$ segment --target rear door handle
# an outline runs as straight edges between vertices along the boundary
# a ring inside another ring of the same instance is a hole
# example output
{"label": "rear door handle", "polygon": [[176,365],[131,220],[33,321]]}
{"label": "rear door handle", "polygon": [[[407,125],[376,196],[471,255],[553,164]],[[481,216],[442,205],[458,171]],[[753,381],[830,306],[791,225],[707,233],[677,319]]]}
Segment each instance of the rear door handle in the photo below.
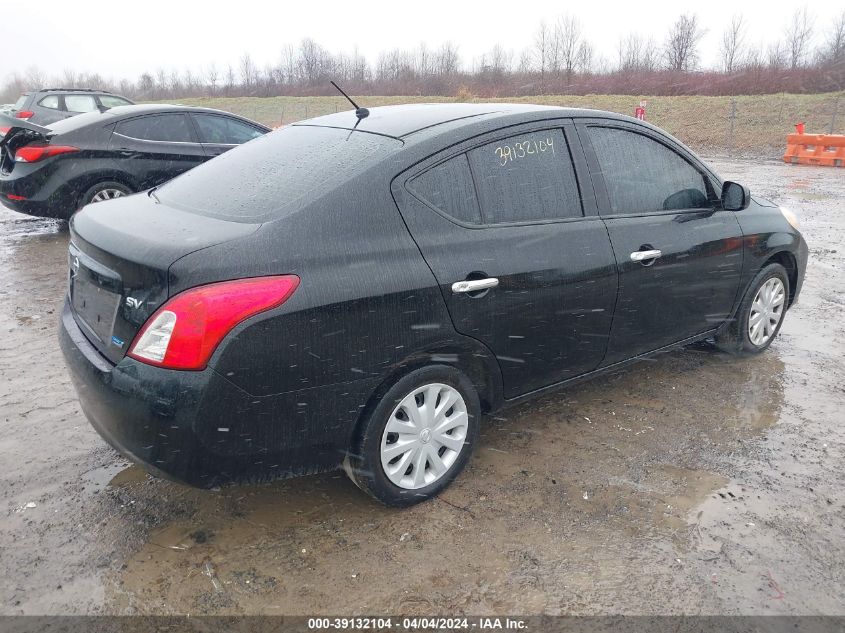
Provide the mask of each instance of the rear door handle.
{"label": "rear door handle", "polygon": [[643,261],[656,259],[662,255],[662,250],[652,250],[636,251],[631,253],[630,256],[631,261],[638,262],[643,262]]}
{"label": "rear door handle", "polygon": [[479,291],[497,287],[500,281],[496,278],[486,278],[484,279],[459,281],[452,284],[451,288],[453,293],[457,294],[462,293],[466,293]]}

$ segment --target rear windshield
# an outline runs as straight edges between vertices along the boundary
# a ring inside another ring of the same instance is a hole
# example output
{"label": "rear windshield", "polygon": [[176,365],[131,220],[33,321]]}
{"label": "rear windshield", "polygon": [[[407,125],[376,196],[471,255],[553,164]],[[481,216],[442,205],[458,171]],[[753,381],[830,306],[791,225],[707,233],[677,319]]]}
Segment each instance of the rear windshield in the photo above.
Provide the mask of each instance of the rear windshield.
{"label": "rear windshield", "polygon": [[14,109],[18,110],[23,107],[23,106],[27,99],[28,95],[21,95],[15,103],[14,105]]}
{"label": "rear windshield", "polygon": [[156,196],[162,203],[196,214],[240,222],[256,223],[278,218],[293,212],[317,198],[331,188],[364,171],[389,152],[403,146],[400,140],[372,134],[339,129],[307,126],[291,126],[255,139],[187,172],[157,189]]}

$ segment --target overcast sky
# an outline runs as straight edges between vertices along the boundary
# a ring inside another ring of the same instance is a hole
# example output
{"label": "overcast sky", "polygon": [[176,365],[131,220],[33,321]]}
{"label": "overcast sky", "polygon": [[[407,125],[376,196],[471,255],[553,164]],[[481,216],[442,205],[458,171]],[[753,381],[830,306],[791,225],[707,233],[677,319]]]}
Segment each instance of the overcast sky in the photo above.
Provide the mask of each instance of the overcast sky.
{"label": "overcast sky", "polygon": [[[516,61],[521,50],[530,44],[541,19],[551,23],[565,11],[578,16],[597,53],[614,62],[619,36],[634,31],[663,43],[666,31],[681,12],[695,12],[707,31],[700,48],[703,65],[716,65],[720,35],[734,13],[743,13],[749,26],[748,40],[755,45],[780,37],[794,9],[804,5],[777,0],[676,0],[672,2],[649,0],[567,2],[548,0],[528,0],[469,2],[458,0],[350,0],[343,2],[316,0],[291,2],[160,0],[111,0],[107,2],[39,0],[27,2],[0,0],[3,51],[0,55],[0,79],[34,65],[51,75],[68,68],[101,73],[105,76],[136,78],[140,73],[158,68],[203,69],[213,60],[219,68],[236,62],[246,50],[259,66],[279,61],[282,46],[310,36],[332,52],[359,50],[373,63],[379,51],[397,47],[412,47],[423,41],[432,48],[449,39],[458,45],[463,61],[469,63],[497,43],[513,50]],[[816,42],[821,40],[833,17],[845,10],[845,0],[816,0],[805,3],[815,18]]]}

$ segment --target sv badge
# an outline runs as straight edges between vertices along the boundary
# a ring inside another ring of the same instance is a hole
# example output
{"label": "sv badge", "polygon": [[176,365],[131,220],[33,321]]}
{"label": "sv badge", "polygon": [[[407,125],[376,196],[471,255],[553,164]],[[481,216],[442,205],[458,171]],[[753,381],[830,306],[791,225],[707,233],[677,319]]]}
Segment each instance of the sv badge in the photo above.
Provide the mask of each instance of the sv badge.
{"label": "sv badge", "polygon": [[133,297],[126,297],[125,302],[126,306],[133,309],[137,309],[140,308],[144,301]]}

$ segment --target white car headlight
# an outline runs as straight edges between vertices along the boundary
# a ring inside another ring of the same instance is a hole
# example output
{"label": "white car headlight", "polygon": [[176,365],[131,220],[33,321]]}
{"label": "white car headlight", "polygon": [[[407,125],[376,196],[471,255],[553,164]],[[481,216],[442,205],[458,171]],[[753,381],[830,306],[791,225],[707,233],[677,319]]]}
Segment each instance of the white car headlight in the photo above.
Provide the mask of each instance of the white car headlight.
{"label": "white car headlight", "polygon": [[799,221],[797,216],[794,212],[784,206],[779,207],[781,212],[784,217],[794,229],[799,230]]}

